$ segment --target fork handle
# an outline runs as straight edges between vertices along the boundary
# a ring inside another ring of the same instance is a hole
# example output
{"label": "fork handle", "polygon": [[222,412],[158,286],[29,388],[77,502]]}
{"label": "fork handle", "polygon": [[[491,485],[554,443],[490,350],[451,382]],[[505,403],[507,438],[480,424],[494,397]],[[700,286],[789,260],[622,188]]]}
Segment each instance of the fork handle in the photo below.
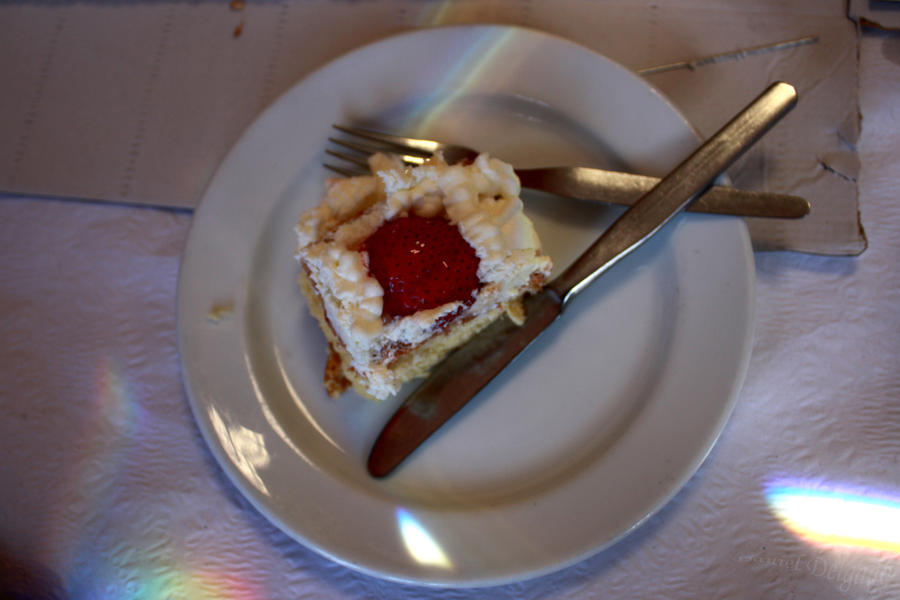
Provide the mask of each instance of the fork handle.
{"label": "fork handle", "polygon": [[[523,187],[581,200],[597,201],[627,206],[631,206],[660,181],[656,177],[584,167],[548,167],[550,168],[515,169]],[[751,217],[768,217],[793,219],[805,217],[810,212],[810,204],[806,199],[792,195],[742,190],[725,186],[713,186],[689,205],[687,211]]]}

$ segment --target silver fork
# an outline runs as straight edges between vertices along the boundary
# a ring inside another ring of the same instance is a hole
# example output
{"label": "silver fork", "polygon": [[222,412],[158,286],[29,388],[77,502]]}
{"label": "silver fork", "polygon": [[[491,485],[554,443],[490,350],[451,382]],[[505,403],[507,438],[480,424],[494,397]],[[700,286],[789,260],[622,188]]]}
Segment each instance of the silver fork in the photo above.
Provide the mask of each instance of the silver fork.
{"label": "silver fork", "polygon": [[[367,158],[378,151],[397,155],[404,164],[416,166],[440,151],[448,164],[473,161],[479,154],[476,150],[460,145],[445,144],[435,140],[408,137],[362,128],[336,124],[332,126],[344,135],[340,137],[329,137],[328,141],[349,151],[326,149],[326,154],[351,165],[347,166],[324,163],[325,167],[344,176],[351,176],[369,173]],[[527,169],[514,169],[523,187],[571,198],[630,206],[659,182],[657,177],[585,167],[547,167]],[[803,217],[810,212],[810,203],[803,198],[791,195],[743,190],[725,186],[713,186],[688,207],[688,211],[740,216],[786,218],[794,219]]]}

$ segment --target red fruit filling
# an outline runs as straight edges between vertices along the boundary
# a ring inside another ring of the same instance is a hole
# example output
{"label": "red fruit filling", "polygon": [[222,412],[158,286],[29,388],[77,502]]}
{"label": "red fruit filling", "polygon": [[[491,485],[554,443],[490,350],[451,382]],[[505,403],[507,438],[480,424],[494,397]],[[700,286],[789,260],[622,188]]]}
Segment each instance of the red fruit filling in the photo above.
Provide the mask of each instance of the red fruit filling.
{"label": "red fruit filling", "polygon": [[411,216],[397,218],[386,222],[363,243],[361,250],[368,253],[370,274],[378,281],[384,290],[383,305],[383,317],[401,317],[456,301],[469,305],[474,301],[474,293],[479,287],[477,272],[479,260],[474,250],[462,236],[457,227],[444,218]]}

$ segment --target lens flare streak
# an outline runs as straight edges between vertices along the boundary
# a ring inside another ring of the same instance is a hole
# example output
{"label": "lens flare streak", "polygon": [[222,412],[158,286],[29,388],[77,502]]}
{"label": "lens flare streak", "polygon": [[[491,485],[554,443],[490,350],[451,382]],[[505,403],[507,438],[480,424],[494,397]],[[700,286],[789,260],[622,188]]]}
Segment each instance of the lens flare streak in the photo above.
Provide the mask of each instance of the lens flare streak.
{"label": "lens flare streak", "polygon": [[447,569],[453,568],[449,558],[434,538],[411,513],[402,508],[397,508],[397,519],[402,540],[412,558],[422,565],[432,566]]}
{"label": "lens flare streak", "polygon": [[808,541],[818,544],[849,547],[900,554],[900,500],[837,489],[817,488],[792,484],[781,484],[769,486],[766,495],[770,509],[791,532]]}

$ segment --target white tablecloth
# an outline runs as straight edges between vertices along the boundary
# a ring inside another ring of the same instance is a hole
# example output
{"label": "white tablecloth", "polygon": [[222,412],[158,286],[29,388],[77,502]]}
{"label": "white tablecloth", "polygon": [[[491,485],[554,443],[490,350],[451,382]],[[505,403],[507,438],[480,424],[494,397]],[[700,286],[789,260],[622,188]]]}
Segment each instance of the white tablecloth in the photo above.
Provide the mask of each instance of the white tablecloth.
{"label": "white tablecloth", "polygon": [[[752,361],[737,408],[710,456],[688,485],[654,517],[618,544],[574,566],[537,579],[487,590],[427,589],[384,581],[343,568],[292,540],[252,508],[218,468],[194,424],[182,385],[175,342],[176,274],[191,221],[190,212],[27,198],[0,198],[0,556],[0,596],[83,599],[432,598],[900,598],[900,346],[900,163],[900,37],[867,33],[861,49],[862,171],[859,183],[862,215],[870,248],[858,258],[823,257],[792,253],[757,254],[757,326]],[[862,513],[879,519],[874,527],[853,519]],[[860,511],[854,500],[874,502]]]}

